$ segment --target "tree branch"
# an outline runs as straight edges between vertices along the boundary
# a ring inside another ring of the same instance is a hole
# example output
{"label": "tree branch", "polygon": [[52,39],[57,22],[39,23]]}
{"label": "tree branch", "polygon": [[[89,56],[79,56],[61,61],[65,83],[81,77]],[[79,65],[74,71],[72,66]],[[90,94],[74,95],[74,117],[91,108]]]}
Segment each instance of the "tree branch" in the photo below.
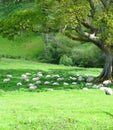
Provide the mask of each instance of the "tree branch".
{"label": "tree branch", "polygon": [[86,22],[82,22],[82,25],[88,29],[92,30],[90,31],[94,33],[98,32],[98,29],[92,26],[88,23]]}
{"label": "tree branch", "polygon": [[94,15],[96,10],[94,4],[94,0],[88,0],[91,8],[91,17],[95,16]]}
{"label": "tree branch", "polygon": [[73,40],[85,42],[89,42],[91,41],[87,38],[83,37],[76,37],[68,33],[64,33],[64,35]]}
{"label": "tree branch", "polygon": [[102,50],[104,49],[104,44],[103,44],[101,39],[94,34],[96,33],[91,34],[83,31],[81,27],[82,26],[79,26],[75,29],[78,34],[82,37],[88,39],[88,41],[93,43],[94,44]]}

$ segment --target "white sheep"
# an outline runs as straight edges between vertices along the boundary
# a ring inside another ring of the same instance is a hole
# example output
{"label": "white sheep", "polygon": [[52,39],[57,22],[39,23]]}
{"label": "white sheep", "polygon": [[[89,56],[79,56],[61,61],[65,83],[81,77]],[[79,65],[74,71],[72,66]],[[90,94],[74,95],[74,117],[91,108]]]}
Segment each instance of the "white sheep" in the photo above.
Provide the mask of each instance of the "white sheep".
{"label": "white sheep", "polygon": [[84,87],[83,90],[88,90],[88,88],[86,87]]}
{"label": "white sheep", "polygon": [[34,81],[37,81],[41,79],[37,77],[36,77],[31,79]]}
{"label": "white sheep", "polygon": [[46,89],[49,91],[53,91],[55,89],[51,88]]}
{"label": "white sheep", "polygon": [[22,74],[21,77],[21,79],[27,82],[29,81],[28,76],[26,74]]}
{"label": "white sheep", "polygon": [[102,84],[107,85],[112,83],[111,80],[106,80],[102,82],[104,83]]}
{"label": "white sheep", "polygon": [[84,85],[88,86],[92,86],[92,83],[89,83],[89,82]]}
{"label": "white sheep", "polygon": [[36,84],[41,84],[41,81],[39,80],[40,81],[36,81]]}
{"label": "white sheep", "polygon": [[18,81],[17,86],[21,86],[22,84],[23,83],[19,82]]}
{"label": "white sheep", "polygon": [[43,76],[42,72],[38,72],[37,75],[38,76],[40,77]]}
{"label": "white sheep", "polygon": [[64,81],[63,85],[69,85],[69,83],[65,82]]}
{"label": "white sheep", "polygon": [[93,81],[95,79],[92,77],[88,77],[86,81],[89,82]]}
{"label": "white sheep", "polygon": [[28,79],[28,76],[26,74],[22,74],[21,77],[23,80],[26,79]]}
{"label": "white sheep", "polygon": [[72,85],[76,85],[78,83],[76,82],[72,82]]}
{"label": "white sheep", "polygon": [[63,81],[65,79],[63,78],[57,78],[57,81]]}
{"label": "white sheep", "polygon": [[51,78],[51,75],[46,75],[46,78]]}
{"label": "white sheep", "polygon": [[112,95],[112,93],[113,93],[111,88],[107,88],[104,90],[106,95]]}
{"label": "white sheep", "polygon": [[34,86],[30,86],[29,89],[33,90],[37,88],[37,86],[33,85]]}
{"label": "white sheep", "polygon": [[59,78],[60,77],[59,74],[56,74],[51,77],[55,78]]}
{"label": "white sheep", "polygon": [[97,85],[93,85],[92,88],[98,89],[100,87]]}
{"label": "white sheep", "polygon": [[45,85],[49,85],[51,83],[49,81],[45,81],[44,83]]}
{"label": "white sheep", "polygon": [[98,89],[103,90],[104,90],[108,87],[101,87]]}
{"label": "white sheep", "polygon": [[76,80],[77,78],[69,76],[71,77],[68,77],[72,80]]}
{"label": "white sheep", "polygon": [[12,75],[8,74],[5,76],[8,78],[12,78]]}
{"label": "white sheep", "polygon": [[31,83],[27,86],[29,86],[29,89],[33,90],[37,88],[38,87]]}
{"label": "white sheep", "polygon": [[10,78],[6,78],[2,81],[5,82],[9,82],[10,80]]}
{"label": "white sheep", "polygon": [[81,76],[79,76],[78,79],[79,81],[83,81],[85,79]]}
{"label": "white sheep", "polygon": [[53,85],[56,86],[60,84],[58,82],[54,82]]}

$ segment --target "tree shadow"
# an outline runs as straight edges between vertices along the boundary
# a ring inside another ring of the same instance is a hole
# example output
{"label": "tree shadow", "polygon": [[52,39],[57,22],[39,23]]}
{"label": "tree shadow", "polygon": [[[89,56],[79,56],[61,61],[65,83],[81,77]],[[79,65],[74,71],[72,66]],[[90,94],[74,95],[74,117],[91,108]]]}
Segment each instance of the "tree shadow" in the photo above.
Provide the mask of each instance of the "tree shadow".
{"label": "tree shadow", "polygon": [[[85,85],[85,80],[81,82],[77,82],[77,85],[72,85],[72,82],[75,82],[69,79],[70,76],[75,76],[73,75],[77,72],[84,71],[86,70],[83,68],[76,68],[78,69],[72,68],[74,69],[49,69],[49,71],[38,70],[26,69],[9,69],[5,70],[1,69],[0,72],[0,90],[7,91],[32,91],[30,90],[29,89],[29,84],[32,83],[38,86],[36,90],[32,90],[38,92],[43,91],[47,91],[48,88],[53,88],[55,90],[65,90],[76,89],[80,89],[84,87]],[[59,77],[64,77],[64,80],[63,81],[59,81],[59,84],[58,86],[51,85],[55,82],[58,82],[57,79],[58,78],[46,78],[45,76],[49,74],[50,75],[60,74],[59,75],[61,76]],[[40,80],[42,81],[42,84],[37,85],[36,82],[37,81],[33,81],[32,79],[33,77],[37,77],[37,72],[42,72],[44,76],[41,77],[40,76]],[[21,75],[27,73],[31,73],[31,76],[29,76],[29,80],[30,81],[26,82],[21,79]],[[12,76],[12,77],[10,81],[8,82],[3,82],[4,79],[7,78],[7,74],[13,75]],[[49,85],[44,85],[44,82],[47,81],[51,82],[51,84]],[[17,86],[17,83],[20,82],[22,83],[22,86]],[[64,81],[65,82],[69,83],[69,85],[63,85]]]}
{"label": "tree shadow", "polygon": [[109,116],[113,118],[113,114],[109,112],[105,111],[102,112]]}

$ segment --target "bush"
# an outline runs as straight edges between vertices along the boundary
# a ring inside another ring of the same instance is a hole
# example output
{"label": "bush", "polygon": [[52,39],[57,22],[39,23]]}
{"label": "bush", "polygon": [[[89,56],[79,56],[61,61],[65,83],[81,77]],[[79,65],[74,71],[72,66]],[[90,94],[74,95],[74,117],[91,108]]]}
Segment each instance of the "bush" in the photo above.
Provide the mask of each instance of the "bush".
{"label": "bush", "polygon": [[62,64],[68,66],[72,66],[73,64],[73,62],[71,58],[65,55],[63,55],[60,59],[59,64]]}
{"label": "bush", "polygon": [[105,56],[102,53],[98,48],[91,43],[82,44],[78,42],[74,41],[71,40],[64,36],[60,35],[58,35],[51,37],[47,43],[45,45],[45,50],[43,54],[40,59],[41,59],[41,61],[48,63],[58,64],[71,65],[75,65],[81,67],[103,67],[104,61]]}
{"label": "bush", "polygon": [[49,41],[49,42],[45,44],[45,51],[41,57],[40,58],[41,61],[49,63],[59,64],[59,62],[62,56],[65,55],[69,57],[73,56],[72,55],[72,47],[73,49],[75,45],[74,43],[76,42],[74,42],[66,37],[65,37],[61,35],[59,35],[52,37]]}
{"label": "bush", "polygon": [[104,59],[105,57],[103,53],[102,55],[102,52],[95,46],[91,44],[91,45],[89,44],[85,44],[87,45],[81,45],[80,47],[76,48],[74,48],[72,53],[72,57],[74,64],[80,67],[102,67],[104,63]]}

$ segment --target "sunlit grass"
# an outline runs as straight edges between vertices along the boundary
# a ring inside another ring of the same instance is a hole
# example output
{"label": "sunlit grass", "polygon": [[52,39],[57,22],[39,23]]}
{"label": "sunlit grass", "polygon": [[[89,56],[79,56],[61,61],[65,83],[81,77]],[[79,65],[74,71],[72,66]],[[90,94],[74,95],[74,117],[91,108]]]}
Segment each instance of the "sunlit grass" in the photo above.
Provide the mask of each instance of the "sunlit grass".
{"label": "sunlit grass", "polygon": [[38,36],[35,36],[35,34],[25,34],[24,36],[26,37],[21,36],[18,38],[14,40],[9,40],[6,38],[4,38],[0,37],[0,56],[3,57],[19,58],[23,58],[30,59],[36,58],[41,55],[44,49],[44,45],[42,37]]}
{"label": "sunlit grass", "polygon": [[[42,71],[45,74],[51,74],[58,73],[67,77],[71,74],[77,73],[83,75],[87,74],[96,76],[100,73],[101,69],[82,68],[74,67],[68,67],[57,65],[45,64],[31,61],[19,60],[5,59],[1,59],[0,62],[0,105],[0,130],[112,130],[113,128],[113,108],[112,110],[113,104],[113,96],[105,95],[104,91],[92,89],[91,88],[86,91],[81,89],[82,83],[74,86],[68,85],[70,86],[48,86],[55,89],[52,91],[47,91],[45,84],[36,89],[42,91],[29,91],[28,87],[26,83],[22,86],[17,86],[16,84],[20,77],[22,73],[29,72],[35,75],[38,71]],[[8,84],[3,83],[3,78],[8,74],[12,74],[13,78]]]}
{"label": "sunlit grass", "polygon": [[0,100],[0,104],[2,104],[0,107],[0,114],[2,118],[0,120],[0,126],[1,130],[17,130],[15,129],[24,130],[45,130],[43,129],[50,130],[94,130],[112,130],[113,128],[113,109],[112,111],[113,102],[112,104],[113,96],[106,96],[102,91],[92,90],[87,91],[79,90],[71,90],[67,91],[61,90],[55,90],[57,91],[47,92],[36,93],[32,92],[20,92],[22,93],[16,92],[11,92],[6,94],[2,93],[1,92]]}

